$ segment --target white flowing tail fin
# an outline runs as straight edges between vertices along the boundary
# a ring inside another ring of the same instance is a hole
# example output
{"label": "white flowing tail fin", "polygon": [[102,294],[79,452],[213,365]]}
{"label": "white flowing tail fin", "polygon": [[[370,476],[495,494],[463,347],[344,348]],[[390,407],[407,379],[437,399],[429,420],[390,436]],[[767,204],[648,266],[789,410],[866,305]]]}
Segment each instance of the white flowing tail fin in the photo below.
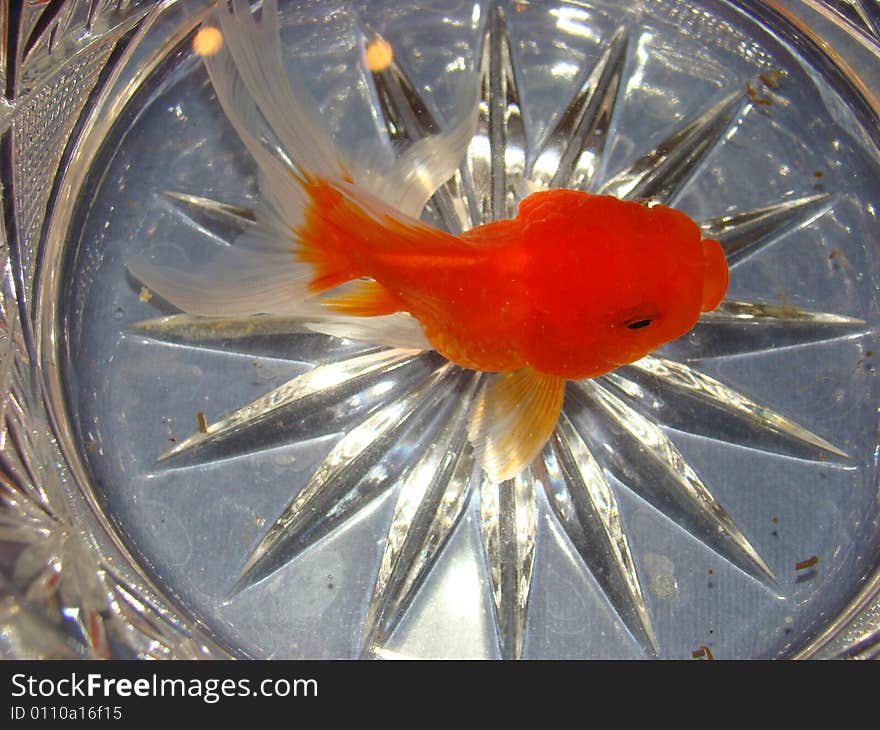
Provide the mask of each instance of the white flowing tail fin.
{"label": "white flowing tail fin", "polygon": [[[405,221],[418,216],[430,196],[450,177],[461,163],[476,125],[478,84],[476,75],[462,73],[458,97],[461,119],[445,133],[433,135],[411,146],[396,160],[374,157],[370,164],[342,159],[317,112],[318,105],[301,78],[287,72],[282,51],[277,0],[264,0],[258,16],[252,15],[248,0],[222,1],[204,27],[219,31],[220,40],[203,59],[220,103],[231,124],[258,165],[261,197],[254,234],[230,247],[219,247],[206,263],[189,270],[164,267],[138,257],[127,262],[132,275],[163,298],[186,313],[203,316],[246,316],[257,314],[316,317],[316,306],[327,313],[320,318],[325,331],[345,336],[346,327],[361,339],[374,330],[377,344],[384,344],[381,327],[353,327],[351,315],[332,325],[333,310],[303,301],[315,295],[316,260],[303,252],[306,244],[300,237],[311,207],[318,204],[312,194],[320,184],[340,190],[355,204],[382,220],[393,207]],[[400,317],[396,317],[394,340],[400,340]],[[358,246],[355,239],[345,245]]]}
{"label": "white flowing tail fin", "polygon": [[281,45],[277,0],[264,0],[259,21],[251,13],[247,0],[234,0],[230,9],[224,2],[211,22],[222,32],[223,44],[218,52],[203,59],[223,109],[261,169],[261,192],[270,208],[259,213],[275,229],[287,233],[301,223],[304,202],[301,182],[324,180],[335,184],[349,182],[364,189],[377,199],[409,216],[418,217],[430,197],[453,175],[462,162],[478,122],[479,76],[475,73],[457,73],[456,119],[447,131],[419,140],[396,159],[372,154],[363,159],[341,157],[317,112],[318,104],[300,77],[286,72]]}
{"label": "white flowing tail fin", "polygon": [[301,79],[287,74],[282,55],[277,0],[265,0],[259,22],[252,15],[247,0],[234,0],[230,9],[223,1],[208,24],[220,28],[223,44],[216,54],[204,57],[204,62],[224,112],[257,163],[261,174],[261,194],[265,203],[258,212],[259,219],[278,234],[278,245],[290,248],[291,229],[301,224],[307,200],[301,183],[316,178],[332,181],[342,181],[350,178],[337,154],[332,141],[317,113],[317,103]]}
{"label": "white flowing tail fin", "polygon": [[296,259],[297,242],[292,229],[301,224],[310,201],[304,186],[307,174],[340,181],[348,176],[314,110],[317,106],[309,92],[297,79],[295,92],[290,89],[282,60],[276,0],[265,0],[259,23],[252,15],[247,0],[234,0],[231,8],[223,1],[204,27],[218,29],[221,45],[203,58],[216,93],[224,112],[259,167],[262,202],[257,213],[257,226],[247,241],[238,241],[235,246],[218,248],[207,262],[188,271],[154,264],[142,258],[131,258],[127,263],[130,272],[150,289],[186,313],[203,316],[245,316],[262,313],[281,315],[296,314],[297,304],[312,295],[309,286],[314,274],[314,266]]}

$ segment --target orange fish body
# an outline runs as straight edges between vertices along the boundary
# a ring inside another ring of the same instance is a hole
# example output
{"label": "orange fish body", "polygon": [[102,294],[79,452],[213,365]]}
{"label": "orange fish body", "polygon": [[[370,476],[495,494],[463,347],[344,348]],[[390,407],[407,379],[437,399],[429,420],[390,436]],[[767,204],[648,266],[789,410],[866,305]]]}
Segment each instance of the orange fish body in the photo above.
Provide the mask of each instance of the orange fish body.
{"label": "orange fish body", "polygon": [[482,225],[458,237],[423,225],[403,225],[395,219],[380,219],[358,205],[356,195],[320,182],[309,187],[313,205],[304,228],[297,233],[304,244],[302,257],[318,266],[312,289],[316,293],[359,277],[371,277],[356,293],[333,301],[338,310],[361,316],[376,316],[405,310],[419,321],[432,348],[463,367],[492,372],[527,368],[567,380],[594,377],[640,358],[692,328],[701,312],[715,308],[726,291],[728,272],[723,252],[716,240],[702,240],[698,226],[684,214],[663,206],[648,206],[566,189],[537,192],[522,201],[516,218]]}
{"label": "orange fish body", "polygon": [[459,365],[488,373],[471,409],[468,436],[489,478],[503,482],[524,470],[550,438],[560,413],[567,380],[594,377],[637,359],[690,330],[702,311],[713,309],[723,298],[729,274],[719,243],[701,239],[699,227],[680,211],[562,189],[537,192],[522,200],[515,219],[492,222],[455,237],[418,220],[426,201],[458,170],[477,125],[479,78],[463,73],[462,116],[446,130],[420,140],[391,160],[381,161],[371,152],[343,160],[315,110],[319,107],[302,81],[283,67],[276,0],[264,0],[258,21],[245,0],[219,4],[208,25],[222,42],[203,57],[220,104],[259,168],[262,198],[255,226],[233,246],[219,247],[212,258],[188,269],[165,267],[137,257],[127,263],[134,278],[183,311],[195,316],[238,317],[266,314],[295,318],[312,331],[397,347],[433,349]]}

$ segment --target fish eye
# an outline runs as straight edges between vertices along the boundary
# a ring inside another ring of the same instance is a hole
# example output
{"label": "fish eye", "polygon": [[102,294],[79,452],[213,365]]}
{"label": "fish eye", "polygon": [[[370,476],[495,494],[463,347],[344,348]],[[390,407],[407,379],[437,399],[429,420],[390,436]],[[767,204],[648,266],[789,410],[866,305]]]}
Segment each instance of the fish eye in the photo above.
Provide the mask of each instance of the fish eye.
{"label": "fish eye", "polygon": [[635,330],[640,329],[647,327],[652,323],[653,319],[641,319],[636,321],[628,323],[626,326],[629,329]]}

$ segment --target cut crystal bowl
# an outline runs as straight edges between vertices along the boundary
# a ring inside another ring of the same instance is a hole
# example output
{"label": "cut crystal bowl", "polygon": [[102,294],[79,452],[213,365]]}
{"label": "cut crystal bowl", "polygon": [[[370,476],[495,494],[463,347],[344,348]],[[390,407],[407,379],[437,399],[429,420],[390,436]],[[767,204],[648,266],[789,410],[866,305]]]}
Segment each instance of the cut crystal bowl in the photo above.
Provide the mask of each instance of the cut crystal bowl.
{"label": "cut crystal bowl", "polygon": [[[684,337],[604,377],[568,384],[562,414],[550,442],[530,467],[510,482],[492,483],[477,464],[467,438],[468,416],[483,375],[457,367],[433,352],[391,349],[310,332],[284,317],[192,318],[166,305],[125,271],[125,257],[142,254],[171,266],[194,267],[253,225],[258,196],[255,165],[223,114],[192,41],[209,8],[203,1],[3,3],[6,43],[0,49],[0,154],[4,227],[0,232],[0,651],[8,657],[311,658],[752,658],[873,657],[880,647],[880,505],[878,501],[880,310],[877,216],[880,208],[880,15],[874,2],[800,0],[530,0],[281,2],[283,62],[306,82],[341,150],[374,149],[392,155],[443,129],[456,113],[455,74],[472,70],[481,78],[478,125],[462,166],[425,206],[424,220],[455,233],[514,214],[520,199],[535,189],[567,187],[680,208],[722,244],[732,273],[727,299]],[[370,48],[383,49],[385,63],[365,64]]]}

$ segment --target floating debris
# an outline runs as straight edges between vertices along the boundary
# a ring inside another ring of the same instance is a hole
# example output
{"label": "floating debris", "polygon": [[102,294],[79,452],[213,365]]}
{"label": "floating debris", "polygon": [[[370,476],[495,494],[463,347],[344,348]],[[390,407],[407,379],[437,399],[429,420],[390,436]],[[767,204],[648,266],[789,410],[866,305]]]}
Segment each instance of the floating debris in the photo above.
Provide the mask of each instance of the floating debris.
{"label": "floating debris", "polygon": [[781,71],[773,71],[766,74],[760,74],[759,78],[762,84],[767,87],[773,89],[777,89],[779,86],[779,80],[786,75]]}
{"label": "floating debris", "polygon": [[795,564],[795,571],[801,571],[816,566],[818,562],[818,557],[814,555],[809,558],[805,560],[799,562]]}
{"label": "floating debris", "polygon": [[773,101],[768,97],[761,95],[749,81],[745,83],[747,95],[752,103],[761,106],[767,106],[772,105]]}

